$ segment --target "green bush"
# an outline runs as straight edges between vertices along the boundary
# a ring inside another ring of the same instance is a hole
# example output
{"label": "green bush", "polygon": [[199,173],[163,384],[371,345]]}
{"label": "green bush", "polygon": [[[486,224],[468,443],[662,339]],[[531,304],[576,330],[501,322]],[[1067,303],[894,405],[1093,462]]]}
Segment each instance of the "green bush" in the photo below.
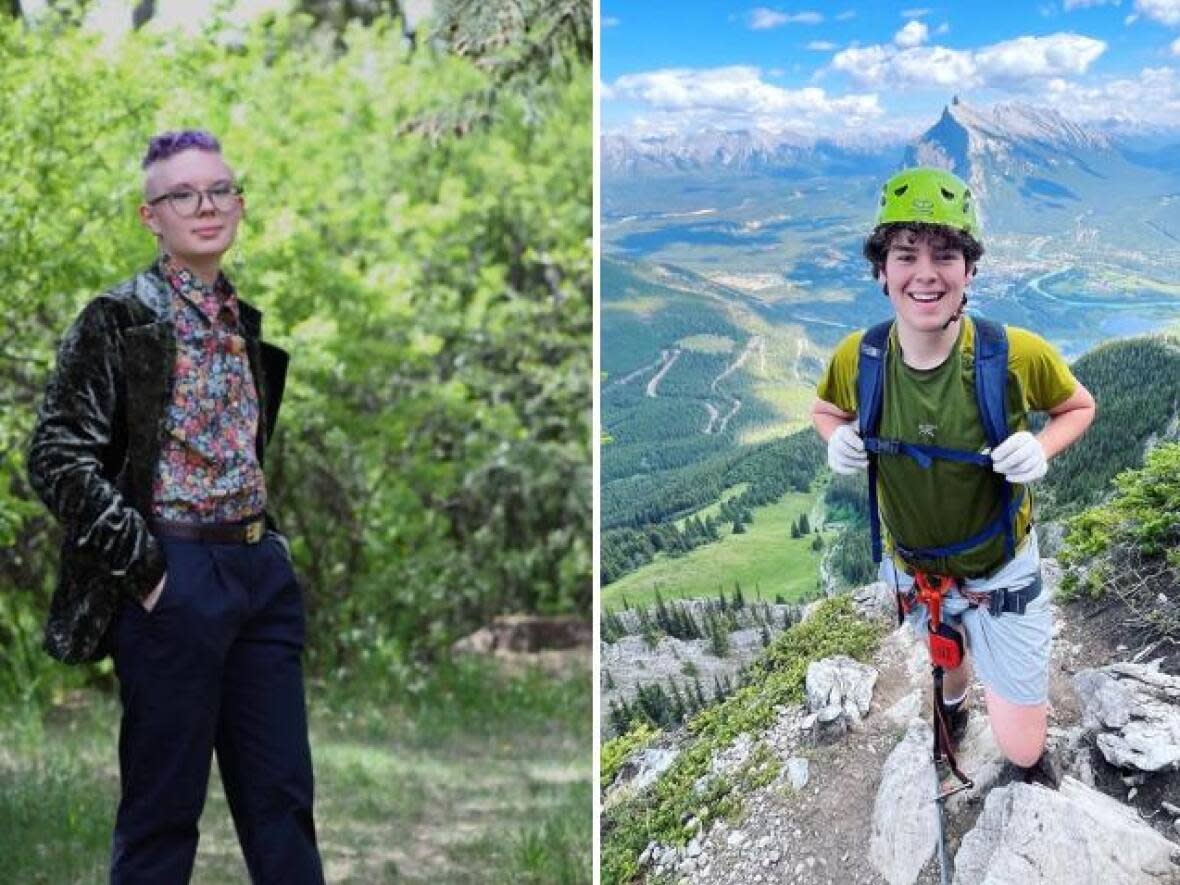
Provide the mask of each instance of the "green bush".
{"label": "green bush", "polygon": [[[265,310],[265,335],[294,355],[282,415],[267,458],[272,510],[293,539],[296,564],[305,579],[312,666],[320,672],[393,680],[493,613],[508,610],[587,613],[590,607],[591,69],[574,50],[543,76],[503,78],[497,69],[425,46],[413,53],[388,20],[345,29],[341,45],[325,45],[304,17],[269,18],[239,41],[138,34],[112,51],[77,29],[0,21],[0,300],[6,317],[0,359],[4,407],[0,415],[0,600],[0,640],[7,652],[0,668],[0,691],[55,692],[79,676],[45,668],[38,633],[51,589],[57,531],[27,488],[22,451],[60,334],[87,299],[149,263],[154,246],[136,219],[142,155],[149,135],[167,129],[204,126],[217,134],[246,188],[247,216],[225,266],[245,298]],[[511,45],[503,51],[522,64],[529,54]]]}
{"label": "green bush", "polygon": [[1068,521],[1060,559],[1064,568],[1062,591],[1065,599],[1080,595],[1101,596],[1111,582],[1125,577],[1130,584],[1135,578],[1127,573],[1129,566],[1161,573],[1180,567],[1180,450],[1180,444],[1171,443],[1159,446],[1147,454],[1143,468],[1122,472],[1114,480],[1115,492],[1108,502],[1084,511]]}

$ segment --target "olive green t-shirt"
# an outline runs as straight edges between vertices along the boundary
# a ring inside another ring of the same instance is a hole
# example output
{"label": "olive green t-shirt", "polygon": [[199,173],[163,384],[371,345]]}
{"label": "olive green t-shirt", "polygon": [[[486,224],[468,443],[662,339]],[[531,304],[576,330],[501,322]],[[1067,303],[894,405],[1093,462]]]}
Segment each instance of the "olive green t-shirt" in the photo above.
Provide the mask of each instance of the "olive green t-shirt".
{"label": "olive green t-shirt", "polygon": [[[1002,510],[1002,478],[989,468],[938,459],[925,470],[906,455],[881,455],[878,460],[878,498],[884,534],[891,550],[892,537],[911,548],[941,547],[963,541],[982,531]],[[957,342],[942,365],[925,371],[904,364],[895,327],[890,334],[879,436],[912,443],[979,452],[988,446],[979,416],[974,387],[974,324],[963,321]],[[1007,395],[1009,433],[1028,429],[1028,412],[1053,409],[1072,395],[1079,385],[1061,356],[1042,337],[1021,328],[1007,327],[1009,347]],[[856,383],[862,330],[841,340],[817,389],[819,397],[846,412],[857,413]],[[988,575],[1005,563],[1005,535],[1001,532],[979,546],[956,556],[906,562],[909,567],[939,574],[972,577]],[[1015,526],[1017,542],[1024,538],[1032,519],[1032,500],[1026,488]],[[1021,486],[1013,485],[1013,496],[1020,493]]]}

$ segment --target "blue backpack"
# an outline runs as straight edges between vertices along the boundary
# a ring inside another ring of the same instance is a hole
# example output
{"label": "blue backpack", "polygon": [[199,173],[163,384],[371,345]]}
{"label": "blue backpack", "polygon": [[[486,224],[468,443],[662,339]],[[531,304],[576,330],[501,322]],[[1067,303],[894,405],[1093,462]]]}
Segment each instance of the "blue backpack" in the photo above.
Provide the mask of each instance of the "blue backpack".
{"label": "blue backpack", "polygon": [[[877,437],[881,419],[888,340],[893,321],[886,321],[867,330],[860,344],[857,383],[859,432],[869,453],[868,478],[870,527],[874,562],[880,563],[882,555],[877,488],[877,461],[881,455],[910,457],[922,468],[929,468],[935,459],[972,463],[990,471],[993,464],[989,454],[912,443]],[[1009,436],[1006,403],[1008,340],[1002,324],[972,317],[975,328],[974,356],[976,402],[989,447],[993,449]],[[998,476],[1001,487],[1001,512],[982,531],[962,541],[940,547],[920,548],[907,547],[894,537],[894,546],[904,560],[933,559],[956,555],[975,548],[1001,532],[1005,533],[1006,556],[1010,559],[1015,553],[1015,518],[1023,498],[1023,488],[1014,496],[1011,484]]]}

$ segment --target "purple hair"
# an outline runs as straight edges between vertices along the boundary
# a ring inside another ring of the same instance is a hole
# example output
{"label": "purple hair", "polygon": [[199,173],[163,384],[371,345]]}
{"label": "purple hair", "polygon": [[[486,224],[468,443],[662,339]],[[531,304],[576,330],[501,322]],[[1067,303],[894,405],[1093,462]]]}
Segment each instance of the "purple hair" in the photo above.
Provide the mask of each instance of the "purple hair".
{"label": "purple hair", "polygon": [[175,132],[167,132],[151,137],[147,151],[140,168],[146,169],[153,164],[188,149],[196,149],[211,152],[220,153],[221,147],[215,136],[205,130],[184,130]]}

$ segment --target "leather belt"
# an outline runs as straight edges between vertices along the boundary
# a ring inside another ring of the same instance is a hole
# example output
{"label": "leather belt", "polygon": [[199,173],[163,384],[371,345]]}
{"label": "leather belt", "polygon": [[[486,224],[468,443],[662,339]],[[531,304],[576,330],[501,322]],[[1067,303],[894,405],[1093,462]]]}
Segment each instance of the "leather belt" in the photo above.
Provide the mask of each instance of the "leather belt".
{"label": "leather belt", "polygon": [[261,541],[266,531],[266,519],[261,516],[243,523],[192,523],[155,520],[150,523],[150,528],[156,536],[174,539],[226,544],[255,544]]}

